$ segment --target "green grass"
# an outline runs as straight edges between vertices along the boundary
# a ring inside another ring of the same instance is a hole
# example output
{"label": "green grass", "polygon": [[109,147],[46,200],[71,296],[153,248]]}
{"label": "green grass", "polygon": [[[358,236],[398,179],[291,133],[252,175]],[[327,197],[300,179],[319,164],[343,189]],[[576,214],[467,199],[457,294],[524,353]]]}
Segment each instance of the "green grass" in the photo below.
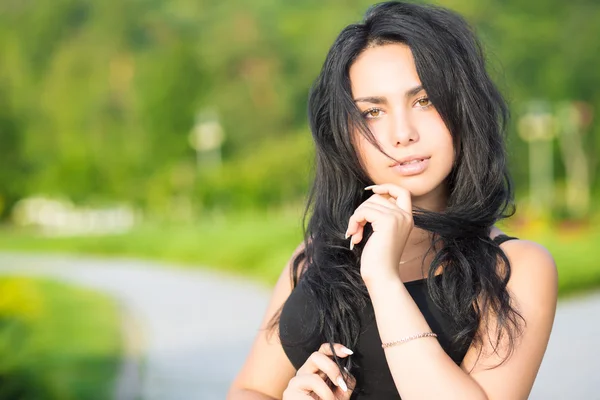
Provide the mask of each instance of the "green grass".
{"label": "green grass", "polygon": [[545,246],[552,254],[557,264],[559,276],[559,292],[560,296],[568,295],[600,287],[600,228],[597,224],[595,227],[587,227],[574,230],[557,227],[535,232],[525,238],[535,241]]}
{"label": "green grass", "polygon": [[284,212],[279,211],[271,213],[266,212],[207,217],[193,224],[146,224],[126,234],[106,236],[72,237],[46,237],[29,232],[5,228],[0,230],[0,250],[35,252],[62,252],[108,256],[125,256],[197,265],[206,265],[228,273],[241,274],[253,277],[264,282],[273,283],[293,251],[302,239],[300,214],[297,210]]}
{"label": "green grass", "polygon": [[[15,341],[14,351],[3,346],[4,354],[0,355],[5,361],[5,370],[0,372],[0,379],[5,379],[0,395],[2,399],[15,398],[49,400],[69,400],[74,399],[98,400],[112,398],[116,376],[121,356],[121,329],[118,309],[114,301],[95,292],[74,287],[48,280],[17,278],[25,281],[39,304],[38,309],[21,328],[22,335],[16,336],[9,331],[16,325],[9,318],[0,325],[0,337],[7,346],[7,340]],[[5,283],[12,278],[2,277],[0,281]]]}
{"label": "green grass", "polygon": [[[0,250],[38,251],[45,252],[63,252],[112,256],[127,256],[196,265],[202,265],[228,273],[239,274],[270,284],[275,281],[292,252],[301,239],[300,211],[294,210],[285,212],[255,213],[209,217],[193,224],[165,225],[147,224],[123,235],[89,237],[49,238],[8,229],[0,230]],[[503,228],[509,234],[540,243],[548,248],[555,258],[559,269],[560,294],[564,295],[600,286],[600,224],[590,224],[574,228],[554,226],[537,222],[530,222],[524,225],[505,224]]]}

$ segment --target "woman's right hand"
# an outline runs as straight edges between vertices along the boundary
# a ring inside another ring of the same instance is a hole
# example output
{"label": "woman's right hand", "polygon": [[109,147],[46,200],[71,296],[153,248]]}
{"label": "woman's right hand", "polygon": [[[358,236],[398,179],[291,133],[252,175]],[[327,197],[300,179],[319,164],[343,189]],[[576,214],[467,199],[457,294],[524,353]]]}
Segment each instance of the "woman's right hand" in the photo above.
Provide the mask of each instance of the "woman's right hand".
{"label": "woman's right hand", "polygon": [[[355,385],[355,380],[349,373],[350,382],[344,381],[342,374],[337,365],[331,357],[333,357],[329,343],[323,343],[318,351],[311,354],[307,360],[297,372],[294,378],[290,380],[288,385],[283,394],[283,400],[309,399],[332,400],[349,400]],[[342,344],[334,344],[334,349],[337,357],[344,358],[353,353]]]}

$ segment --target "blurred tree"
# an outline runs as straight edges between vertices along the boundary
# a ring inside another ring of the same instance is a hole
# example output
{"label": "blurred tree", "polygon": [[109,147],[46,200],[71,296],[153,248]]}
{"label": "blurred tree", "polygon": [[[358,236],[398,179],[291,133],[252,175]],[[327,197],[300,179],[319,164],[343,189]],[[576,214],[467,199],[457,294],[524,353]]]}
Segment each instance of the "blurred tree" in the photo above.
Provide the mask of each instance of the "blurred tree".
{"label": "blurred tree", "polygon": [[23,155],[22,144],[22,133],[19,129],[21,126],[4,92],[5,87],[0,83],[0,149],[2,149],[2,155],[0,158],[0,218],[5,217],[8,212],[15,203],[24,193],[24,180],[27,179],[27,172]]}
{"label": "blurred tree", "polygon": [[[296,131],[306,131],[306,101],[309,88],[340,28],[359,19],[371,2],[363,0],[299,0],[288,4],[267,0],[214,2],[185,0],[118,1],[60,0],[53,2],[25,2],[6,0],[0,3],[0,147],[0,202],[3,216],[17,198],[39,192],[65,194],[78,202],[128,201],[157,210],[167,210],[174,198],[201,196],[187,201],[206,201],[205,193],[223,187],[217,176],[190,175],[195,155],[187,140],[197,113],[208,108],[217,109],[225,132],[224,157],[229,183],[239,178],[228,165],[236,165],[249,154],[255,155],[257,172],[276,158],[253,154],[259,150],[291,154]],[[515,0],[441,0],[437,3],[460,12],[475,26],[487,49],[490,70],[508,97],[514,114],[519,115],[531,98],[542,98],[554,104],[564,101],[584,101],[597,113],[600,108],[600,77],[593,66],[600,64],[600,4],[594,0],[532,0],[525,3]],[[511,132],[510,153],[518,190],[527,188],[527,152],[523,142]],[[593,166],[600,161],[600,125],[593,122],[583,140]],[[246,188],[246,202],[259,206],[264,199],[260,188]],[[555,174],[560,181],[565,179],[565,164],[558,162]],[[591,175],[593,193],[600,190],[600,174]],[[285,178],[275,175],[273,185],[286,185]],[[284,196],[280,202],[295,200]]]}

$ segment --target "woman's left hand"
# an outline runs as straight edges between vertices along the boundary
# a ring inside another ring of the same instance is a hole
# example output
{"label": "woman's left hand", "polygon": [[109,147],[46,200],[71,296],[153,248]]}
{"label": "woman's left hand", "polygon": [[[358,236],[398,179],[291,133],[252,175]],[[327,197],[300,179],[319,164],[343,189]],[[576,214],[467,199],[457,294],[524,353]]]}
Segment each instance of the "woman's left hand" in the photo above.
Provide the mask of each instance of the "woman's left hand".
{"label": "woman's left hand", "polygon": [[363,238],[364,225],[371,223],[373,232],[364,246],[361,258],[361,275],[367,286],[379,282],[387,282],[391,279],[400,280],[399,273],[399,265],[404,248],[414,224],[412,212],[412,205],[410,191],[393,184],[382,184],[369,187],[375,194],[359,206],[350,218],[346,235],[351,236],[350,240],[351,246],[361,242]]}

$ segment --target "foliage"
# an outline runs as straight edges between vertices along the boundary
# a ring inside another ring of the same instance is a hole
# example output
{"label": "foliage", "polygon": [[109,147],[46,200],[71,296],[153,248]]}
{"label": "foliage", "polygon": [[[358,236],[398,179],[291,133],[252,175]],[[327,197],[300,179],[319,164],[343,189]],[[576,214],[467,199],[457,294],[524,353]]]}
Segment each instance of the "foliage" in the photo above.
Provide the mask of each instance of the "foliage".
{"label": "foliage", "polygon": [[112,396],[114,379],[120,356],[120,330],[117,311],[114,303],[95,293],[50,281],[34,280],[27,278],[5,278],[0,278],[0,399],[44,400],[105,399]]}
{"label": "foliage", "polygon": [[259,205],[266,208],[281,205],[293,199],[303,199],[306,195],[309,177],[312,172],[313,154],[312,148],[305,138],[308,133],[279,138],[256,147],[251,153],[242,155],[226,164],[219,170],[202,175],[196,190],[196,196],[206,208],[223,210],[250,209]]}
{"label": "foliage", "polygon": [[0,280],[0,355],[0,399],[31,397],[34,391],[36,397],[44,393],[44,389],[35,384],[35,377],[21,366],[19,360],[33,356],[25,344],[30,339],[31,333],[29,324],[39,317],[43,306],[39,292],[33,283],[25,279],[14,278]]}
{"label": "foliage", "polygon": [[[6,216],[15,201],[31,194],[65,195],[79,203],[131,202],[156,215],[172,213],[184,199],[192,208],[257,207],[298,200],[308,184],[290,164],[297,161],[291,142],[305,150],[310,144],[305,115],[307,92],[336,34],[347,23],[358,20],[371,1],[359,0],[272,2],[267,0],[214,2],[185,0],[160,1],[68,0],[33,2],[10,0],[0,2],[0,216]],[[596,0],[558,1],[439,0],[439,4],[461,12],[474,24],[486,44],[491,68],[510,100],[516,117],[532,97],[556,102],[567,99],[586,101],[600,111],[600,77],[592,66],[599,64],[600,4]],[[216,108],[226,136],[223,149],[224,169],[218,173],[208,170],[196,174],[195,155],[187,140],[199,111]],[[527,185],[527,150],[512,128],[511,153],[517,186],[522,191]],[[600,124],[594,122],[585,138],[595,170],[600,152]],[[562,180],[564,165],[556,164],[556,176]],[[597,194],[600,180],[597,173],[593,182]],[[297,132],[305,132],[301,138],[289,139]]]}

